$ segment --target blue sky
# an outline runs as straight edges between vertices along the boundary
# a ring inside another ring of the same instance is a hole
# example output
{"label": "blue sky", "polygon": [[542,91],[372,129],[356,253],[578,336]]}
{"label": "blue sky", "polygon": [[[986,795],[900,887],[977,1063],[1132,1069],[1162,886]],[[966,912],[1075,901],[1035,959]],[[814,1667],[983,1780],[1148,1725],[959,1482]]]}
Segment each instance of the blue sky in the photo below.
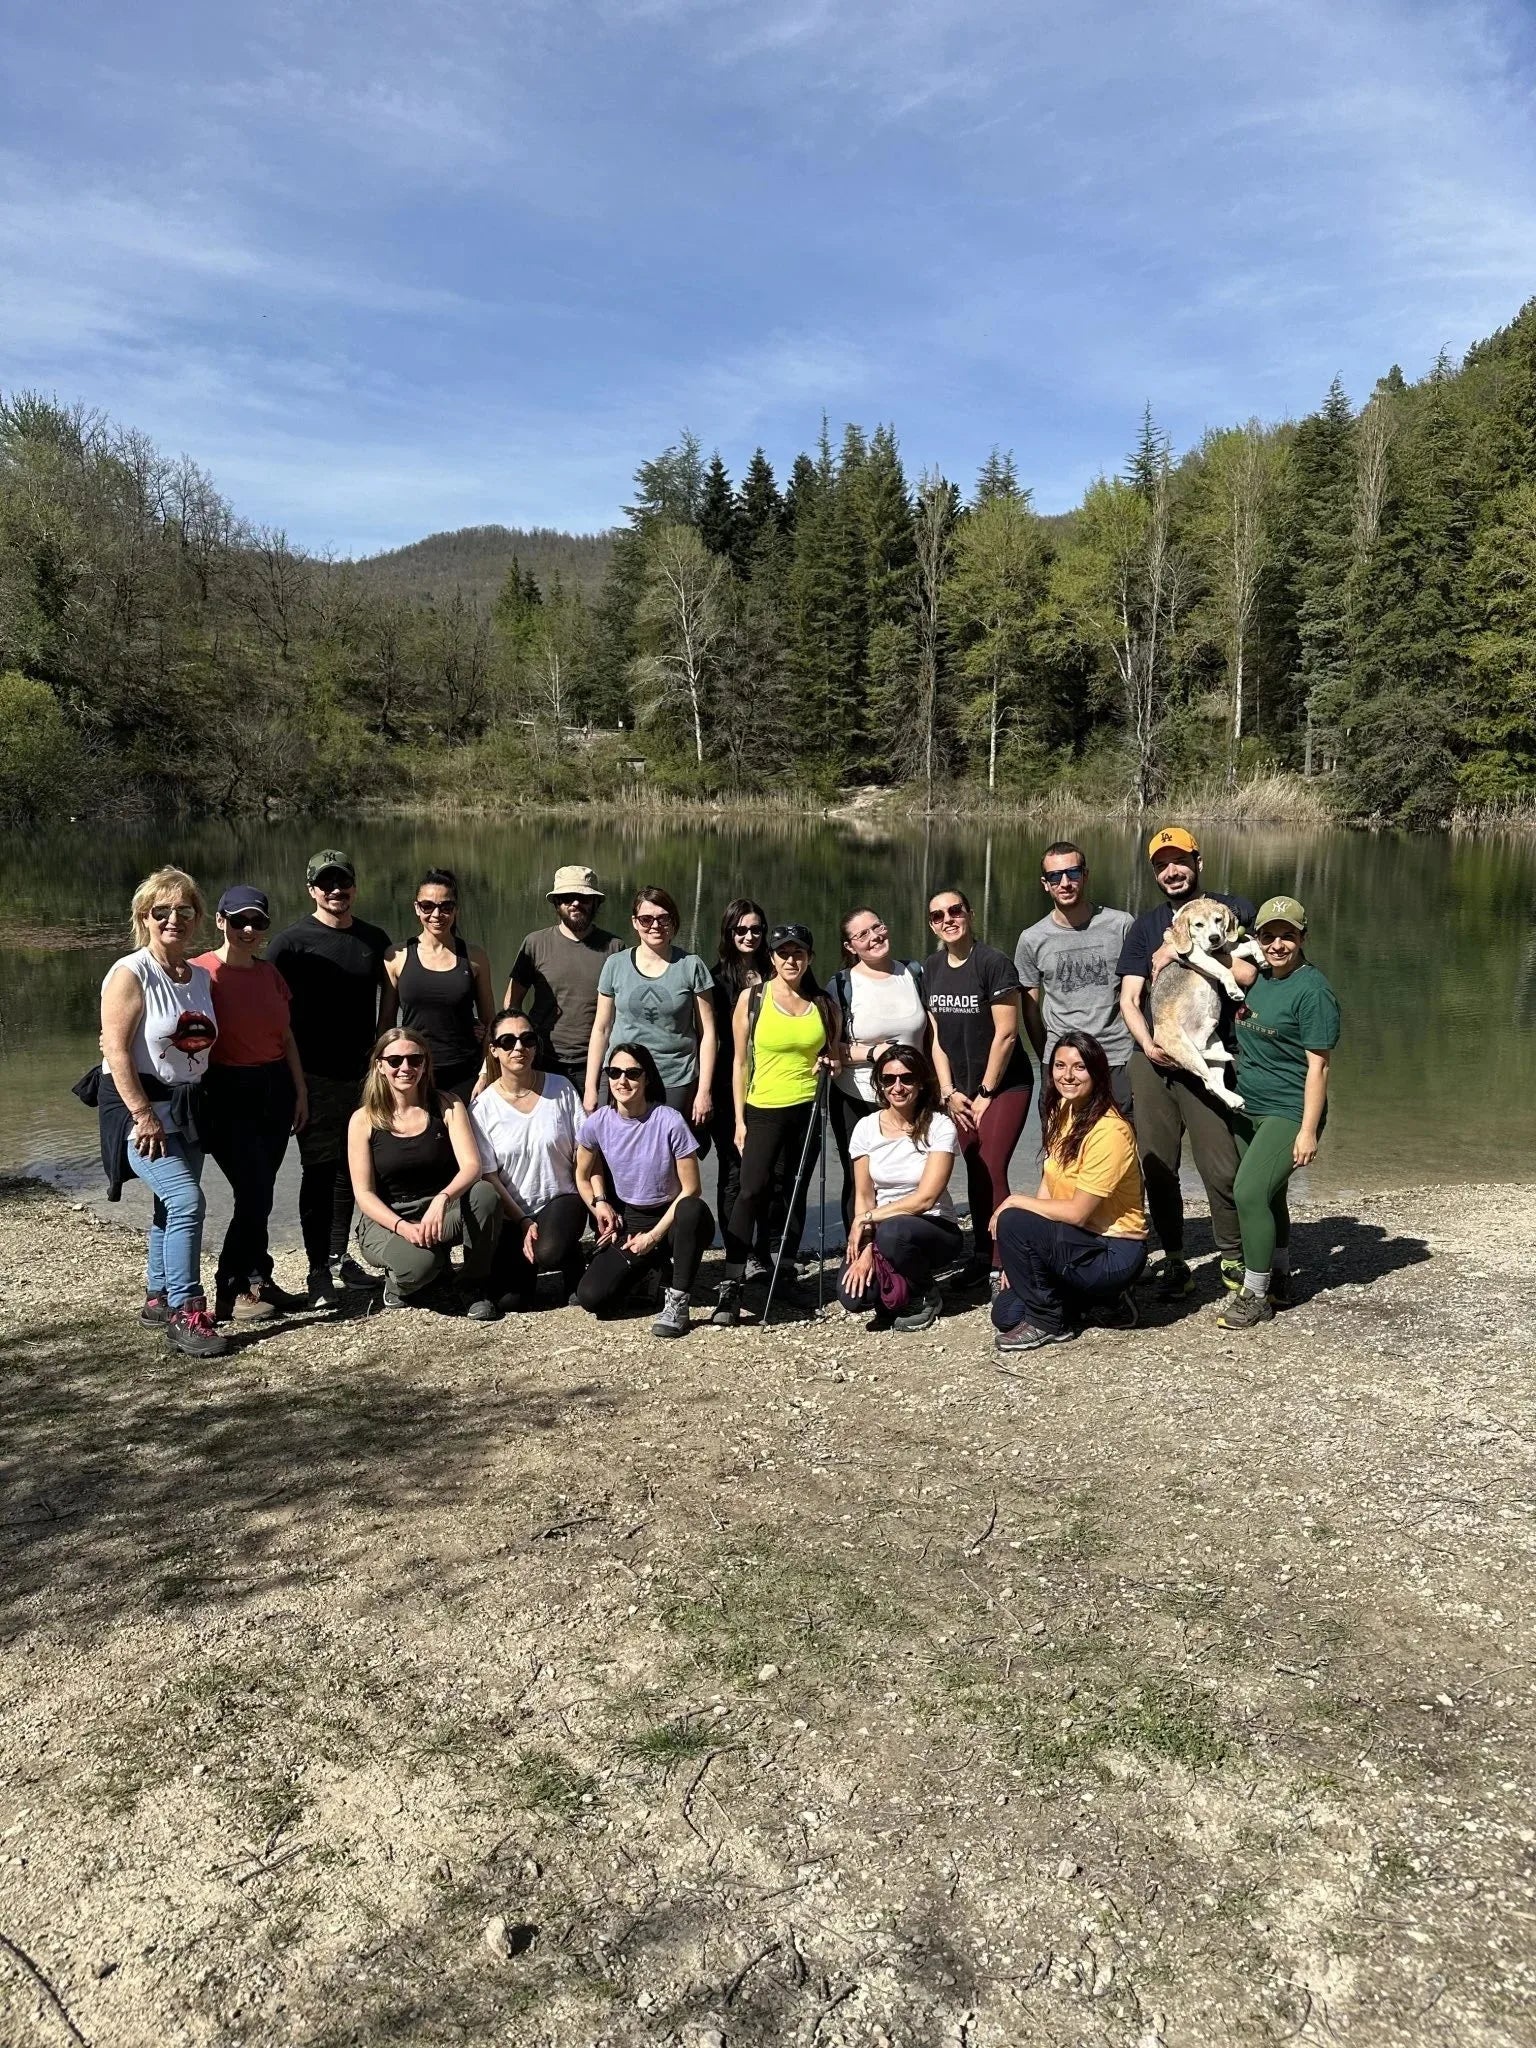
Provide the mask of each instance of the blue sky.
{"label": "blue sky", "polygon": [[316,547],[363,552],[482,520],[595,528],[615,521],[636,463],[691,427],[736,473],[760,441],[779,470],[831,420],[894,421],[910,473],[935,463],[967,486],[992,443],[1011,446],[1042,510],[1063,509],[1129,446],[1145,399],[1183,448],[1207,425],[1309,410],[1337,370],[1357,402],[1394,359],[1412,376],[1508,319],[1536,286],[1536,37],[1529,0],[1152,0],[613,0],[333,0],[328,6],[65,2],[10,28],[0,61],[0,388],[35,386],[87,401],[205,464],[241,513]]}

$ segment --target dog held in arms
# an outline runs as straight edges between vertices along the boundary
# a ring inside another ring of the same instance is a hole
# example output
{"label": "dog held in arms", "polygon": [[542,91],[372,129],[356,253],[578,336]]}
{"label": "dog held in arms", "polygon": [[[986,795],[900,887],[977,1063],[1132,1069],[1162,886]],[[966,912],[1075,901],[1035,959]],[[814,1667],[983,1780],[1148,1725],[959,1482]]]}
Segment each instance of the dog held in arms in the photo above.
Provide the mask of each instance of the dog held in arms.
{"label": "dog held in arms", "polygon": [[1172,920],[1167,940],[1177,956],[1153,980],[1150,1003],[1153,1041],[1183,1068],[1196,1076],[1216,1099],[1234,1109],[1243,1109],[1245,1100],[1230,1087],[1222,1070],[1234,1059],[1219,1037],[1222,992],[1240,1005],[1244,994],[1230,968],[1234,958],[1246,958],[1264,965],[1263,951],[1254,940],[1243,937],[1235,914],[1214,898],[1200,897],[1185,905]]}

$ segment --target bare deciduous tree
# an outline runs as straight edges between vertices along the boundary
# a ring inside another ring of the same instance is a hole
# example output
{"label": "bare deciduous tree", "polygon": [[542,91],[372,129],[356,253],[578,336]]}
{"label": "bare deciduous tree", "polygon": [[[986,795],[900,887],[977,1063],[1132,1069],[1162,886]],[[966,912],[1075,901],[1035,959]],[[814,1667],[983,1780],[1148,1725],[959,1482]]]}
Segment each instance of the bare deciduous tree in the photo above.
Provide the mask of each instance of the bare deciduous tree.
{"label": "bare deciduous tree", "polygon": [[633,670],[637,701],[648,717],[670,703],[684,706],[692,727],[696,762],[704,763],[704,715],[715,651],[727,624],[724,590],[730,573],[727,561],[706,549],[695,528],[669,523],[656,528],[646,539],[646,579],[638,614],[639,625],[655,644],[636,659]]}

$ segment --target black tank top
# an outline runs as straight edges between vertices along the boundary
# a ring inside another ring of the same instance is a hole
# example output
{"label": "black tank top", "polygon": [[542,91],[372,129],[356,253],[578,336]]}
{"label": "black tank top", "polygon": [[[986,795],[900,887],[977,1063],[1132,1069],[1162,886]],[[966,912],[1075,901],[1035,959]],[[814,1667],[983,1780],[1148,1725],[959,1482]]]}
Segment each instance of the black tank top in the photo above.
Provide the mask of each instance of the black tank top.
{"label": "black tank top", "polygon": [[409,939],[397,986],[400,1024],[420,1032],[430,1047],[438,1074],[478,1063],[482,1052],[476,1030],[476,996],[474,978],[465,942],[455,934],[455,965],[447,971],[428,970],[420,963],[418,939]]}
{"label": "black tank top", "polygon": [[399,1211],[403,1205],[430,1201],[448,1185],[458,1171],[458,1163],[443,1115],[429,1112],[426,1128],[415,1136],[403,1137],[389,1130],[372,1129],[370,1139],[376,1193],[390,1208]]}

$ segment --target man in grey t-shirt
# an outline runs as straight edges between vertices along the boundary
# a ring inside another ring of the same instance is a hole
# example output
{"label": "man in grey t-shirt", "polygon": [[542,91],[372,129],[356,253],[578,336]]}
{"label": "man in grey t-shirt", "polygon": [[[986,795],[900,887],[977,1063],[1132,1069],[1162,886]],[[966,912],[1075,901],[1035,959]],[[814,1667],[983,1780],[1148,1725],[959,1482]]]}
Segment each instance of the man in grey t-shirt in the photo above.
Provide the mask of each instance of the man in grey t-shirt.
{"label": "man in grey t-shirt", "polygon": [[1052,904],[1050,913],[1020,934],[1014,957],[1022,985],[1024,1026],[1045,1074],[1056,1041],[1066,1030],[1081,1030],[1098,1039],[1108,1059],[1117,1103],[1129,1113],[1132,1098],[1127,1067],[1133,1046],[1118,1004],[1118,957],[1133,919],[1128,911],[1094,905],[1088,890],[1088,863],[1081,849],[1071,842],[1054,842],[1042,855],[1042,884]]}
{"label": "man in grey t-shirt", "polygon": [[599,976],[608,955],[624,950],[625,940],[597,926],[596,917],[605,897],[592,868],[578,864],[559,867],[547,897],[557,912],[558,923],[526,935],[513,966],[505,994],[505,1008],[526,1006],[543,1043],[542,1060],[571,1081],[580,1095],[584,1087],[588,1045],[595,1018]]}

